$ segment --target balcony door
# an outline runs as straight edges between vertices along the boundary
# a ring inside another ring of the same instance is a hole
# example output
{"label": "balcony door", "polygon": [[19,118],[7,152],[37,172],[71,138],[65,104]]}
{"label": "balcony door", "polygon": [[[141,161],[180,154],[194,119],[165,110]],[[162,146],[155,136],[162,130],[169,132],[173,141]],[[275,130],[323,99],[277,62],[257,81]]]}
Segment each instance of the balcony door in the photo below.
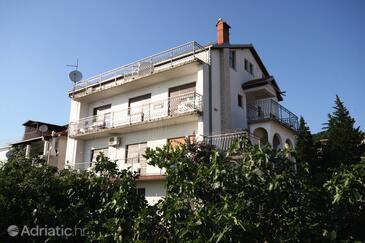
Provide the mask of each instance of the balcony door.
{"label": "balcony door", "polygon": [[111,111],[110,113],[111,108],[111,104],[107,104],[109,105],[105,105],[94,108],[93,111],[94,118],[93,122],[94,122],[93,126],[102,127],[111,127],[111,122],[112,124],[111,117]]}
{"label": "balcony door", "polygon": [[130,121],[131,123],[136,122],[145,121],[143,120],[149,119],[150,113],[150,106],[151,94],[148,94],[140,96],[129,99],[129,111]]}
{"label": "balcony door", "polygon": [[186,84],[175,87],[169,89],[169,113],[170,115],[174,115],[190,111],[194,109],[195,100],[196,82]]}

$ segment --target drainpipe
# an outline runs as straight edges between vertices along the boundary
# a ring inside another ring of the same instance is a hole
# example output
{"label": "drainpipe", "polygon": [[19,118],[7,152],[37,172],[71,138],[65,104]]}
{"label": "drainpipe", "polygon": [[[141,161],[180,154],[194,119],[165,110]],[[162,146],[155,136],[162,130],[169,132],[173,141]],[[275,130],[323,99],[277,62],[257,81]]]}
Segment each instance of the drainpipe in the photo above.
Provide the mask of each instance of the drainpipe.
{"label": "drainpipe", "polygon": [[209,135],[212,134],[212,69],[211,64],[212,66],[211,52],[211,48],[209,48],[209,61],[210,65],[209,66],[209,96],[208,94],[209,102]]}

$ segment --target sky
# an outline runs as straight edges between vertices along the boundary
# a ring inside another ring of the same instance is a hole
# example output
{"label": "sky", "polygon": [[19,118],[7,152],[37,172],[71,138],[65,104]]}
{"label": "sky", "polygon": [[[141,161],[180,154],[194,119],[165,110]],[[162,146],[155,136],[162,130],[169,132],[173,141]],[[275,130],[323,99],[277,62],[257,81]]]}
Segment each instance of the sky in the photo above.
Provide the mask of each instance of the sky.
{"label": "sky", "polygon": [[67,75],[73,69],[65,65],[75,63],[79,57],[79,69],[86,78],[150,55],[193,40],[205,44],[216,41],[215,23],[221,16],[231,27],[230,37],[233,44],[250,43],[254,45],[270,74],[274,76],[282,90],[287,91],[282,104],[297,115],[304,117],[313,132],[321,131],[329,113],[333,111],[335,95],[338,94],[356,121],[356,125],[365,130],[365,78],[362,72],[365,68],[365,0],[309,0],[297,1],[287,0],[223,1],[201,0],[168,1],[76,0],[41,1],[35,0],[0,0],[0,111],[3,115],[0,121],[0,144],[22,137],[24,128],[21,124],[30,119],[59,124],[67,124],[69,119],[70,99],[66,93],[73,87]]}

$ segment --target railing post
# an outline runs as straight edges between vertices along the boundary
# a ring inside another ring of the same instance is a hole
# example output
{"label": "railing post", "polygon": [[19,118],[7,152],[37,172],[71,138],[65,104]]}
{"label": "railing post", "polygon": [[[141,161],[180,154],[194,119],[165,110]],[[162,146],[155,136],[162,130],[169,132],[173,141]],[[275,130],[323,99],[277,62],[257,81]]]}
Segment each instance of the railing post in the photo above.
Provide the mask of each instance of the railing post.
{"label": "railing post", "polygon": [[193,101],[193,109],[195,112],[196,108],[196,94],[195,92],[194,92],[193,96],[194,94]]}
{"label": "railing post", "polygon": [[114,127],[114,113],[116,112],[111,112],[110,119],[110,127]]}
{"label": "railing post", "polygon": [[193,57],[195,60],[195,42],[193,42]]}
{"label": "railing post", "polygon": [[172,62],[173,64],[173,52],[171,49],[170,54],[170,62],[171,68],[173,66]]}

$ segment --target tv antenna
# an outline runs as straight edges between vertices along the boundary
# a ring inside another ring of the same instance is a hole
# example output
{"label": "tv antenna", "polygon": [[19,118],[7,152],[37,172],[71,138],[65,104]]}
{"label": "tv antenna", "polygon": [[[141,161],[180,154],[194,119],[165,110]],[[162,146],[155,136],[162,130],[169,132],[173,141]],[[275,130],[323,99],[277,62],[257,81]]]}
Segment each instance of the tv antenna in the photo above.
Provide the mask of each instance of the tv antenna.
{"label": "tv antenna", "polygon": [[76,65],[65,65],[69,67],[74,67],[75,69],[75,70],[70,72],[69,75],[70,80],[75,84],[81,80],[82,78],[82,74],[79,70],[78,72],[78,65],[79,67],[78,61],[78,57],[77,60]]}

